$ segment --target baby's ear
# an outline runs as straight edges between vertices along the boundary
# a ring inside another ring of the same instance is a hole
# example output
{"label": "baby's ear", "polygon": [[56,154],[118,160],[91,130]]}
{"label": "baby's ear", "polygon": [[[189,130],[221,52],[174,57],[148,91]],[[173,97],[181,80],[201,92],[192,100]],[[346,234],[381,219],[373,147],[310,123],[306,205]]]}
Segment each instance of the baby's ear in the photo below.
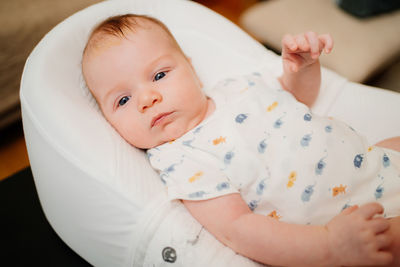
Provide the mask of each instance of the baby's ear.
{"label": "baby's ear", "polygon": [[194,67],[193,66],[191,57],[189,57],[185,55],[185,57],[190,64],[190,65],[194,71]]}
{"label": "baby's ear", "polygon": [[191,67],[194,72],[199,83],[201,88],[203,87],[203,83],[202,82],[198,76],[196,71],[192,63],[192,59],[189,57],[185,55],[186,58],[190,64]]}

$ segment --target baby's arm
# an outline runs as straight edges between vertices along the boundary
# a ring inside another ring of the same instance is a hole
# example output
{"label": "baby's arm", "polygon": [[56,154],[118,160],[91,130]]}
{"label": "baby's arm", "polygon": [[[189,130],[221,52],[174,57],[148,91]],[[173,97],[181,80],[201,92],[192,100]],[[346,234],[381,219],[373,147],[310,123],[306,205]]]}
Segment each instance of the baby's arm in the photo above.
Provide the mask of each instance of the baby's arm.
{"label": "baby's arm", "polygon": [[383,212],[382,206],[375,204],[370,204],[360,207],[354,207],[347,209],[337,216],[325,226],[300,225],[285,223],[269,217],[252,213],[239,194],[230,194],[225,196],[201,201],[195,201],[183,200],[183,202],[192,215],[211,233],[223,243],[239,253],[254,260],[267,264],[282,266],[338,266],[371,265],[375,266],[389,263],[392,259],[392,255],[388,252],[381,250],[390,244],[391,240],[385,231],[390,226],[384,218],[373,218],[374,215]]}
{"label": "baby's arm", "polygon": [[311,107],[318,95],[321,81],[321,73],[320,64],[318,59],[321,52],[330,53],[333,47],[333,40],[329,34],[319,35],[313,32],[307,32],[307,33],[294,36],[286,34],[282,40],[283,75],[279,79],[284,89],[293,94],[297,100]]}

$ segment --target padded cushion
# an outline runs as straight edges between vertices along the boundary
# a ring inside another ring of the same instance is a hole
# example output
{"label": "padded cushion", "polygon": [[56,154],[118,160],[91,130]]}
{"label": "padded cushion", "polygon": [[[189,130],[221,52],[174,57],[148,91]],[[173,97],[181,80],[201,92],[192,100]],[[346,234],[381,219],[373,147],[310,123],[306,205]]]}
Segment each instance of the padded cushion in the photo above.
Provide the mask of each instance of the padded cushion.
{"label": "padded cushion", "polygon": [[332,0],[306,0],[302,1],[292,0],[269,0],[256,4],[244,12],[240,20],[242,26],[259,40],[274,49],[281,51],[281,40],[284,34],[289,33],[295,34],[312,30],[319,33],[329,33],[334,37],[335,47],[331,54],[321,58],[321,63],[327,67],[355,82],[363,82],[376,73],[394,61],[400,54],[400,10],[367,19],[360,19],[352,16],[340,9]]}

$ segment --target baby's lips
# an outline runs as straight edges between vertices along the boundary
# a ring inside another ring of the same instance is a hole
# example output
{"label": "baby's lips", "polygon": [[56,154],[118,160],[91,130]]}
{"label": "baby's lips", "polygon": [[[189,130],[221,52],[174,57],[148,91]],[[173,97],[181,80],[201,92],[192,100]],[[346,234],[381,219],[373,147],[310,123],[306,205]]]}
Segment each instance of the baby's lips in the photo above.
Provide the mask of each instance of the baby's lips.
{"label": "baby's lips", "polygon": [[152,121],[151,122],[151,127],[153,127],[157,125],[160,121],[172,113],[173,112],[163,112],[165,113],[161,113],[153,117]]}

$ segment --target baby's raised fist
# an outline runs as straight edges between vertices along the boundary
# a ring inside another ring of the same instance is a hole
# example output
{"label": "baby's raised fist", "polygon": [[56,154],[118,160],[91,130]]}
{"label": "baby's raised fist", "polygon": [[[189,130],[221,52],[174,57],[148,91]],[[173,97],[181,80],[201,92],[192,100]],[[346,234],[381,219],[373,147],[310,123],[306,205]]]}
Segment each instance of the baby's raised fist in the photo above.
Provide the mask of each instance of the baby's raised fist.
{"label": "baby's raised fist", "polygon": [[288,71],[296,72],[305,67],[315,63],[318,59],[323,50],[326,53],[330,53],[333,47],[333,39],[329,34],[325,34],[319,35],[314,32],[310,31],[303,34],[293,35],[287,34],[283,37],[282,42],[282,57],[284,65],[285,70]]}

